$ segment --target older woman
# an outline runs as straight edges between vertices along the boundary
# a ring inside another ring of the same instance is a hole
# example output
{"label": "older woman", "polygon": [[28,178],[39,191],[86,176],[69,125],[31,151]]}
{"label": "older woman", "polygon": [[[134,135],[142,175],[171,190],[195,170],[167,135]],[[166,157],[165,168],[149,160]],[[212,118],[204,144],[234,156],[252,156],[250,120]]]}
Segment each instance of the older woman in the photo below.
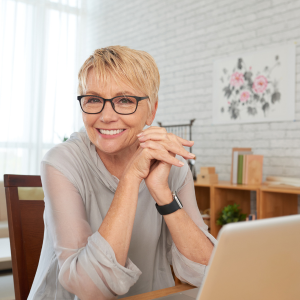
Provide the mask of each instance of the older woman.
{"label": "older woman", "polygon": [[153,127],[143,130],[146,125],[150,126],[154,119],[158,103],[159,73],[153,58],[145,52],[133,50],[126,47],[115,46],[97,50],[86,60],[79,73],[79,99],[86,131],[73,133],[69,140],[51,149],[44,157],[41,166],[41,173],[45,199],[45,209],[44,218],[45,226],[44,241],[37,273],[28,299],[107,299],[120,298],[173,286],[174,282],[170,267],[172,263],[176,275],[180,280],[199,286],[202,280],[216,240],[209,234],[200,214],[196,203],[192,176],[185,159],[195,157],[182,146],[190,146],[194,143],[167,133],[164,128]]}

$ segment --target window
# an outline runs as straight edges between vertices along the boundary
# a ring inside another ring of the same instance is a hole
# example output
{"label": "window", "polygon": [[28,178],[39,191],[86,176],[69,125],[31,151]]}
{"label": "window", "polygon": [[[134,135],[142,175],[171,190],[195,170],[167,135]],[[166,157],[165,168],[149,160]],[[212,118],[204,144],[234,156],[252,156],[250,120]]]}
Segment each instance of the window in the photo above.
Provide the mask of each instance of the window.
{"label": "window", "polygon": [[62,142],[64,135],[68,136],[82,126],[80,108],[76,99],[77,77],[81,52],[80,47],[83,38],[80,34],[84,18],[83,7],[83,1],[69,0],[38,0],[0,0],[0,139],[0,173],[25,174],[39,174],[40,162],[44,154],[57,143]]}

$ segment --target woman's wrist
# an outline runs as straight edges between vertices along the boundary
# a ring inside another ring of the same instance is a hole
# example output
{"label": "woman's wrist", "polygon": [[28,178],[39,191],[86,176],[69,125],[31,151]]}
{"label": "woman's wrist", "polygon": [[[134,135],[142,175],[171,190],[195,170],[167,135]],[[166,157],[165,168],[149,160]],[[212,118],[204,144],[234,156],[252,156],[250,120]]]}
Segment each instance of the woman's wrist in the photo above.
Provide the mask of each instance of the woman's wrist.
{"label": "woman's wrist", "polygon": [[126,170],[121,179],[121,180],[129,183],[134,185],[138,185],[139,186],[143,179],[144,178],[142,178],[136,174],[137,173],[132,170],[128,170],[127,172]]}
{"label": "woman's wrist", "polygon": [[161,189],[157,189],[152,191],[152,189],[150,192],[152,196],[158,205],[161,206],[169,204],[173,201],[173,198],[171,190],[170,191],[169,187],[167,188]]}

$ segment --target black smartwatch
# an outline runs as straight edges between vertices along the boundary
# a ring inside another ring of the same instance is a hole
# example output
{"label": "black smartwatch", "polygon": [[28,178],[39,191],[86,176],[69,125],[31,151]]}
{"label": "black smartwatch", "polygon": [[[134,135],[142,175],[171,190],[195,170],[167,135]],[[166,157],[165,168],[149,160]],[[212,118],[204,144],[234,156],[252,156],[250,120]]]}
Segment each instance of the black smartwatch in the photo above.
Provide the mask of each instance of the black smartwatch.
{"label": "black smartwatch", "polygon": [[183,206],[179,198],[178,197],[176,191],[172,192],[173,200],[172,202],[166,205],[160,206],[157,203],[155,204],[158,211],[161,215],[167,215],[172,213],[183,207]]}

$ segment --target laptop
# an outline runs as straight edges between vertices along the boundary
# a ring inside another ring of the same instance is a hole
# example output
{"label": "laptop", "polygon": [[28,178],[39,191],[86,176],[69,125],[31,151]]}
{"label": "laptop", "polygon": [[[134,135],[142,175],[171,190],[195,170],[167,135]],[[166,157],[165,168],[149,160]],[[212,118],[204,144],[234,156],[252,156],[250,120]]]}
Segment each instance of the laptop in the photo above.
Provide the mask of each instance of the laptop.
{"label": "laptop", "polygon": [[281,217],[259,220],[248,222],[242,222],[230,224],[223,226],[218,236],[218,244],[214,250],[204,279],[201,287],[163,297],[156,299],[171,300],[215,300],[219,299],[226,300],[300,300],[300,215],[294,215],[292,216]]}

